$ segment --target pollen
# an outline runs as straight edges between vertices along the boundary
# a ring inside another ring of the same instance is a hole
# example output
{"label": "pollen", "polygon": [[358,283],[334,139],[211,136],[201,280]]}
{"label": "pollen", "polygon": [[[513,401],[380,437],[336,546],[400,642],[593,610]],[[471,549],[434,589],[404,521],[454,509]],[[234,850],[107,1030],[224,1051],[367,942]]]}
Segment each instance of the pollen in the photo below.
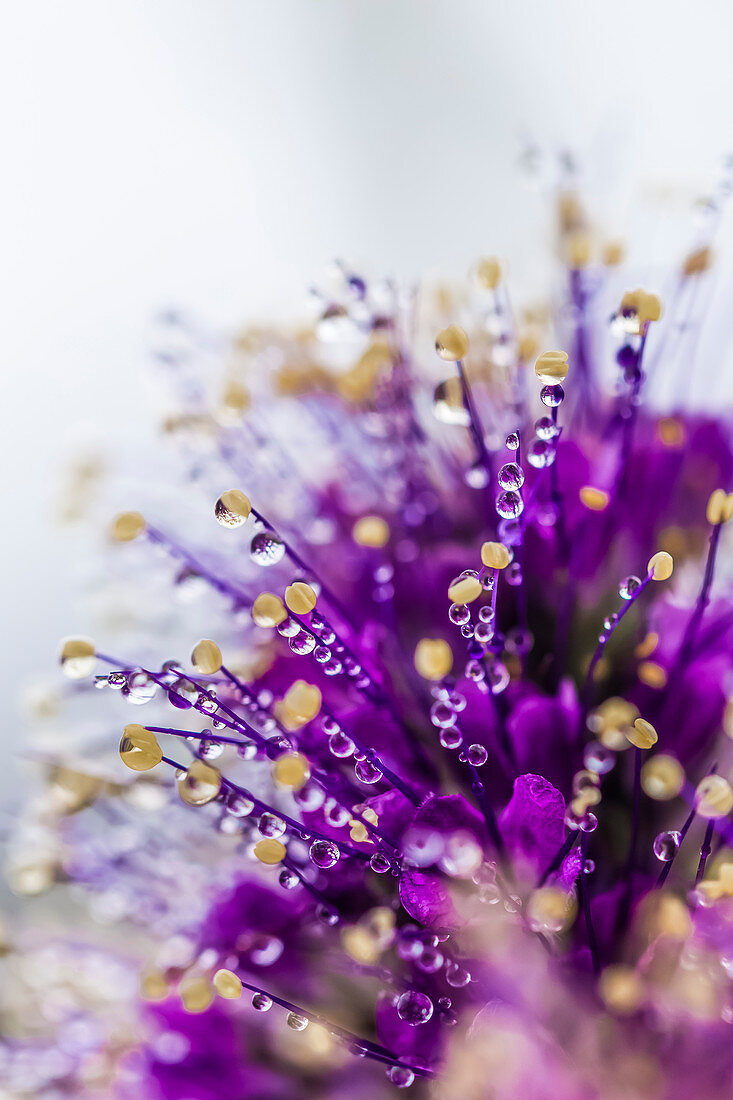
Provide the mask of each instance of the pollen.
{"label": "pollen", "polygon": [[461,327],[455,324],[451,325],[439,332],[436,338],[435,345],[438,354],[444,361],[458,361],[463,359],[468,352],[469,342],[467,335]]}
{"label": "pollen", "polygon": [[219,969],[215,974],[213,980],[214,987],[218,995],[226,999],[237,999],[241,997],[242,993],[242,983],[238,976],[228,969]]}
{"label": "pollen", "polygon": [[285,595],[285,603],[288,609],[295,614],[301,615],[305,615],[309,613],[315,608],[317,601],[317,596],[315,591],[308,583],[301,581],[297,581],[286,588]]}
{"label": "pollen", "polygon": [[182,801],[191,806],[198,806],[207,804],[217,797],[221,788],[221,775],[218,770],[201,760],[193,760],[185,774],[177,783],[179,795]]}
{"label": "pollen", "polygon": [[657,801],[668,801],[678,796],[685,782],[685,772],[678,760],[670,755],[658,753],[643,764],[641,771],[641,783],[643,791],[649,797]]}
{"label": "pollen", "polygon": [[649,561],[647,567],[647,573],[651,574],[654,581],[660,581],[667,580],[672,574],[674,566],[674,562],[672,556],[667,551],[661,550],[652,556]]}
{"label": "pollen", "polygon": [[276,758],[272,766],[272,773],[274,781],[280,786],[297,791],[303,787],[310,777],[310,765],[306,756],[298,752],[285,752]]}
{"label": "pollen", "polygon": [[658,737],[656,730],[650,723],[642,718],[637,718],[634,722],[633,727],[627,731],[626,736],[629,742],[636,747],[640,749],[647,750],[657,743]]}
{"label": "pollen", "polygon": [[450,674],[453,664],[453,658],[452,651],[447,641],[440,638],[423,638],[417,644],[414,656],[414,665],[419,675],[425,679],[433,681],[440,681]]}
{"label": "pollen", "polygon": [[81,679],[91,674],[96,664],[96,653],[94,643],[90,638],[82,637],[68,637],[62,641],[59,658],[62,670],[65,676],[71,679]]}
{"label": "pollen", "polygon": [[132,541],[141,535],[146,529],[146,522],[142,514],[137,511],[127,511],[116,516],[111,525],[111,536],[114,541],[121,542],[125,542]]}
{"label": "pollen", "polygon": [[210,639],[202,639],[195,646],[191,655],[191,662],[196,671],[204,675],[214,675],[222,668],[222,654],[217,644]]}
{"label": "pollen", "polygon": [[383,548],[389,540],[390,534],[390,529],[386,520],[379,515],[368,515],[362,517],[355,522],[352,529],[352,536],[357,545],[368,548]]}
{"label": "pollen", "polygon": [[293,682],[282,701],[287,711],[301,726],[313,720],[320,712],[322,701],[322,695],[320,689],[316,686],[299,679]]}
{"label": "pollen", "polygon": [[660,690],[666,686],[668,681],[667,671],[658,663],[651,661],[643,661],[638,666],[637,673],[639,680],[646,685],[652,688]]}
{"label": "pollen", "polygon": [[125,727],[119,748],[120,757],[125,765],[129,768],[136,771],[149,771],[162,761],[162,751],[154,734],[143,726],[138,724],[130,724]]}
{"label": "pollen", "polygon": [[187,978],[181,985],[179,992],[182,1004],[186,1012],[193,1014],[199,1014],[205,1011],[212,1004],[214,997],[214,990],[208,979],[202,976]]}
{"label": "pollen", "polygon": [[264,592],[256,597],[251,610],[252,617],[257,626],[271,628],[276,626],[287,618],[287,612],[281,598],[275,594],[268,592]]}
{"label": "pollen", "polygon": [[258,841],[254,848],[254,856],[261,862],[266,865],[275,865],[282,862],[286,854],[286,847],[279,839],[273,838],[264,838]]}
{"label": "pollen", "polygon": [[509,565],[512,559],[512,554],[508,547],[500,542],[494,542],[488,541],[483,543],[481,550],[481,560],[484,566],[495,569],[503,570]]}
{"label": "pollen", "polygon": [[545,385],[555,385],[563,382],[568,375],[568,354],[560,350],[544,351],[536,360],[534,370],[538,379]]}
{"label": "pollen", "polygon": [[609,501],[609,494],[604,490],[591,486],[583,486],[579,491],[579,498],[584,507],[592,511],[603,511],[608,507]]}
{"label": "pollen", "polygon": [[698,814],[703,818],[712,819],[727,816],[733,808],[733,790],[728,782],[723,776],[712,774],[703,778],[697,786],[695,794],[695,803]]}
{"label": "pollen", "polygon": [[481,596],[483,589],[481,583],[477,577],[470,576],[458,579],[451,584],[448,589],[448,597],[453,604],[464,605],[473,602]]}
{"label": "pollen", "polygon": [[494,291],[498,286],[502,276],[502,270],[500,261],[494,257],[482,258],[477,265],[476,274],[477,281],[480,287],[487,290]]}
{"label": "pollen", "polygon": [[215,516],[220,525],[232,529],[237,528],[243,525],[251,513],[251,504],[248,497],[239,489],[230,489],[221,494],[215,505]]}

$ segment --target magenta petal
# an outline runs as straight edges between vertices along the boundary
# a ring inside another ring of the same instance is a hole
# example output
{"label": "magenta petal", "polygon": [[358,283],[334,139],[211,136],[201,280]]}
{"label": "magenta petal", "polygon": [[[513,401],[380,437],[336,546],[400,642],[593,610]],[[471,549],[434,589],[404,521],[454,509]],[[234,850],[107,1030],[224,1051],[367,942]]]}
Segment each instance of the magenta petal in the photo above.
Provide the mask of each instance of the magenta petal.
{"label": "magenta petal", "polygon": [[562,794],[543,777],[535,774],[524,774],[515,779],[512,797],[500,817],[500,829],[509,850],[513,857],[527,863],[537,872],[541,871],[557,852],[563,842],[565,805]]}
{"label": "magenta petal", "polygon": [[457,916],[444,878],[436,872],[422,870],[415,868],[408,868],[401,874],[399,887],[400,899],[406,911],[416,920],[422,924],[437,927],[454,927],[457,922]]}

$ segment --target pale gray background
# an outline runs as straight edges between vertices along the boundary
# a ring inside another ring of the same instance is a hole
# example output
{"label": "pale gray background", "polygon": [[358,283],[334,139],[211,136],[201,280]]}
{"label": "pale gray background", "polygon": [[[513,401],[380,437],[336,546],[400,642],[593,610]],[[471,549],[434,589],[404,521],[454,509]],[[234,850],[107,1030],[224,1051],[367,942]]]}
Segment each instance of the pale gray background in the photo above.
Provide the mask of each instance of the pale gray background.
{"label": "pale gray background", "polygon": [[350,256],[386,273],[406,275],[447,263],[457,269],[487,250],[527,257],[535,207],[517,180],[516,158],[524,133],[550,145],[568,144],[592,159],[599,196],[629,204],[634,196],[671,181],[684,196],[712,177],[721,154],[733,149],[733,6],[726,0],[534,0],[62,0],[27,0],[4,4],[0,30],[1,137],[0,218],[3,521],[2,553],[4,742],[10,747],[23,743],[14,703],[20,684],[52,665],[57,637],[80,626],[66,579],[73,548],[56,534],[50,519],[60,463],[78,438],[130,436],[149,415],[138,386],[147,317],[159,305],[180,301],[222,325],[298,304],[301,287],[334,255]]}

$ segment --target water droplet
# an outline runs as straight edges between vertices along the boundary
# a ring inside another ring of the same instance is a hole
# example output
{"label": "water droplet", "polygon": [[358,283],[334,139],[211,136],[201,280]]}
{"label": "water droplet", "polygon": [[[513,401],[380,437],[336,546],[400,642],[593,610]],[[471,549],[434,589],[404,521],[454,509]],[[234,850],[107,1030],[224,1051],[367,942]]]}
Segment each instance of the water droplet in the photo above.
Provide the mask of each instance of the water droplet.
{"label": "water droplet", "polygon": [[469,972],[458,964],[454,962],[447,965],[446,970],[446,980],[448,984],[454,988],[461,988],[467,985],[471,980],[471,976]]}
{"label": "water droplet", "polygon": [[387,1075],[392,1084],[401,1089],[409,1087],[414,1082],[415,1078],[414,1072],[405,1066],[394,1065],[387,1071]]}
{"label": "water droplet", "polygon": [[462,604],[451,604],[448,614],[450,620],[454,625],[461,626],[466,624],[470,621],[471,613],[468,605]]}
{"label": "water droplet", "polygon": [[431,1019],[434,1010],[432,1001],[426,994],[412,990],[401,995],[397,1002],[397,1011],[400,1018],[411,1026],[416,1026],[426,1023]]}
{"label": "water droplet", "polygon": [[383,853],[377,852],[370,858],[370,866],[373,871],[378,874],[384,874],[391,869],[391,862]]}
{"label": "water droplet", "polygon": [[508,449],[513,450],[518,450],[520,443],[520,438],[518,432],[511,432],[506,437],[505,444]]}
{"label": "water droplet", "polygon": [[425,973],[435,973],[443,967],[444,957],[441,951],[436,947],[427,944],[416,961],[416,966]]}
{"label": "water droplet", "polygon": [[354,742],[342,731],[338,730],[329,737],[329,750],[336,758],[346,758],[353,754],[355,747]]}
{"label": "water droplet", "polygon": [[554,463],[556,455],[554,444],[538,438],[531,443],[528,453],[528,462],[535,468],[539,469],[551,466]]}
{"label": "water droplet", "polygon": [[369,785],[376,783],[382,778],[382,773],[370,760],[366,759],[357,762],[354,769],[356,777],[362,782]]}
{"label": "water droplet", "polygon": [[563,387],[559,384],[555,385],[547,385],[542,388],[540,394],[541,401],[548,407],[558,407],[564,399],[565,395]]}
{"label": "water droplet", "polygon": [[438,728],[442,729],[446,729],[455,724],[456,720],[456,715],[455,710],[448,705],[448,703],[441,701],[436,701],[431,707],[430,713],[431,723]]}
{"label": "water droplet", "polygon": [[216,502],[214,511],[216,518],[220,525],[229,528],[238,528],[245,523],[251,512],[250,502],[244,493],[237,489],[226,491]]}
{"label": "water droplet", "polygon": [[462,745],[463,739],[462,735],[456,727],[442,729],[439,735],[439,741],[443,748],[450,750],[458,749]]}
{"label": "water droplet", "polygon": [[506,688],[510,680],[510,675],[505,665],[500,661],[494,661],[488,669],[487,678],[492,694],[501,694]]}
{"label": "water droplet", "polygon": [[486,763],[488,756],[487,750],[481,744],[473,744],[468,747],[467,758],[470,764],[476,767],[481,767]]}
{"label": "water droplet", "polygon": [[662,862],[670,862],[674,857],[679,847],[681,840],[681,834],[677,831],[663,831],[656,836],[653,843],[653,851],[656,858]]}
{"label": "water droplet", "polygon": [[306,1029],[309,1023],[308,1018],[298,1013],[290,1012],[288,1015],[286,1020],[288,1027],[296,1031],[302,1031]]}
{"label": "water droplet", "polygon": [[626,577],[620,582],[618,591],[622,599],[626,600],[630,600],[639,587],[641,582],[637,576],[631,575]]}
{"label": "water droplet", "polygon": [[267,837],[279,837],[285,832],[286,826],[283,820],[272,813],[266,812],[261,815],[258,821],[258,828],[261,835]]}
{"label": "water droplet", "polygon": [[505,490],[513,490],[520,489],[524,483],[524,473],[521,467],[515,462],[509,462],[502,466],[498,473],[498,482],[501,488]]}
{"label": "water droplet", "polygon": [[255,563],[262,566],[269,566],[279,563],[285,554],[285,545],[282,540],[275,532],[268,530],[258,531],[253,537],[250,546],[250,556]]}
{"label": "water droplet", "polygon": [[259,1012],[266,1012],[272,1007],[273,1001],[269,996],[263,993],[255,993],[252,998],[252,1007]]}
{"label": "water droplet", "polygon": [[615,754],[612,750],[597,742],[591,742],[586,747],[583,754],[584,766],[591,771],[595,772],[600,775],[606,774],[614,767],[615,761]]}
{"label": "water droplet", "polygon": [[299,655],[305,655],[311,653],[315,649],[316,643],[316,639],[309,632],[301,630],[294,636],[289,639],[289,646],[292,651]]}
{"label": "water droplet", "polygon": [[517,492],[511,491],[506,491],[499,495],[496,502],[496,508],[499,515],[505,519],[515,519],[522,513],[524,506],[522,498]]}
{"label": "water droplet", "polygon": [[332,867],[340,860],[340,851],[336,844],[324,839],[316,839],[311,845],[309,851],[309,856],[314,865],[322,869],[327,869]]}
{"label": "water droplet", "polygon": [[558,427],[550,417],[544,416],[537,419],[535,423],[535,431],[540,440],[547,441],[551,441],[558,433]]}
{"label": "water droplet", "polygon": [[464,472],[464,480],[469,487],[476,489],[484,489],[489,483],[489,473],[481,462],[477,461]]}

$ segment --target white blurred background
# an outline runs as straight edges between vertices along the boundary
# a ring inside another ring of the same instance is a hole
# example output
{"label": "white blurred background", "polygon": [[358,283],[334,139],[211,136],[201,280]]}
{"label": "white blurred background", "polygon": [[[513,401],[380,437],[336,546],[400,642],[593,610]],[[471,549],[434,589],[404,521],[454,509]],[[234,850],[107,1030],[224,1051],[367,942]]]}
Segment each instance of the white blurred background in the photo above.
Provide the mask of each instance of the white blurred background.
{"label": "white blurred background", "polygon": [[[636,198],[667,185],[681,207],[713,178],[722,155],[733,150],[733,6],[726,0],[548,0],[29,0],[4,6],[0,29],[2,341],[2,560],[4,740],[14,750],[24,743],[16,701],[22,684],[52,668],[59,635],[83,630],[70,573],[76,547],[56,531],[53,520],[63,464],[80,440],[100,437],[109,442],[147,434],[150,411],[140,380],[149,317],[158,307],[178,303],[223,326],[298,308],[302,288],[334,256],[346,256],[379,273],[408,276],[444,265],[460,270],[480,253],[498,252],[527,265],[540,202],[523,184],[516,160],[527,136],[551,150],[569,146],[584,160],[613,232],[619,232]],[[10,793],[7,766],[0,783]]]}

